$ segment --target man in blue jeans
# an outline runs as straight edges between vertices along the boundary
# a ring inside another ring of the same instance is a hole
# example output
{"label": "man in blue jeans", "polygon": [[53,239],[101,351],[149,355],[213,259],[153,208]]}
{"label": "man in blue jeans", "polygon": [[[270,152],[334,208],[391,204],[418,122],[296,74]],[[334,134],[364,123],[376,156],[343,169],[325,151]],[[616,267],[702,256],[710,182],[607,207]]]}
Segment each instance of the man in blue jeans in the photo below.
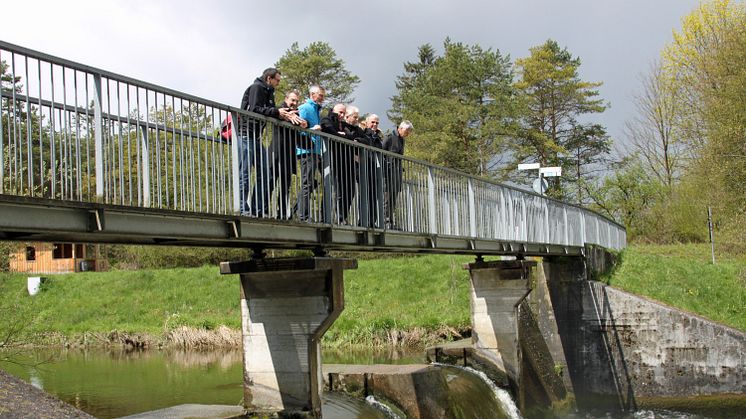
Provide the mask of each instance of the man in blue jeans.
{"label": "man in blue jeans", "polygon": [[[310,203],[310,197],[315,188],[315,176],[316,172],[321,172],[321,164],[322,140],[316,136],[309,136],[304,132],[300,138],[299,144],[296,150],[297,156],[301,163],[301,188],[297,204],[299,220],[304,222],[311,221],[320,221],[309,217],[311,214]],[[299,114],[302,119],[306,121],[309,129],[316,130],[320,130],[320,112],[325,96],[325,90],[319,86],[312,86],[309,91],[309,97],[304,104],[299,107]]]}
{"label": "man in blue jeans", "polygon": [[[258,217],[267,217],[267,205],[269,201],[268,172],[269,161],[266,148],[262,145],[261,138],[266,122],[261,120],[243,115],[239,117],[239,134],[240,138],[238,147],[239,185],[241,204],[240,210],[242,215],[250,215]],[[241,109],[247,111],[297,124],[302,123],[295,110],[275,107],[274,92],[281,79],[281,72],[275,68],[268,68],[246,89],[241,102]],[[251,205],[249,205],[250,174],[252,167],[257,168],[253,190],[251,194]]]}

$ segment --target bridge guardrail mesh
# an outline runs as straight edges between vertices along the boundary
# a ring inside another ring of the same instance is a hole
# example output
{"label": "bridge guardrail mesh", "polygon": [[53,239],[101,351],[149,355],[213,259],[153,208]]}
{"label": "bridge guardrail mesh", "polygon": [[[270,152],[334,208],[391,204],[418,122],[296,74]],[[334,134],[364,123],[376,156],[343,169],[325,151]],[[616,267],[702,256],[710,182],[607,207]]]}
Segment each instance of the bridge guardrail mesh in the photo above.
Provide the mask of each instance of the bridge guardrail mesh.
{"label": "bridge guardrail mesh", "polygon": [[[177,91],[61,59],[0,41],[0,60],[3,70],[0,110],[0,194],[178,210],[210,214],[240,214],[354,228],[393,229],[421,234],[577,246],[588,243],[616,249],[626,246],[625,228],[592,211],[486,180],[310,130],[303,130],[282,122]],[[297,154],[304,147],[312,153]]]}

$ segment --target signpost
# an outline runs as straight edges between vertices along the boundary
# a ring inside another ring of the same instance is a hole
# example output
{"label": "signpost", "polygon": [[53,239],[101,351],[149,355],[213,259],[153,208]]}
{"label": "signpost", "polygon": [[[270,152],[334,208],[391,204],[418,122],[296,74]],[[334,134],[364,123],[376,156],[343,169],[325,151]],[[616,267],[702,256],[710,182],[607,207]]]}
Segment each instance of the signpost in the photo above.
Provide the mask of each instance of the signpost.
{"label": "signpost", "polygon": [[523,163],[518,165],[518,171],[529,170],[539,170],[539,177],[533,182],[532,187],[535,192],[543,196],[546,192],[548,188],[548,183],[545,178],[548,177],[559,177],[562,173],[562,167],[540,167],[540,163]]}

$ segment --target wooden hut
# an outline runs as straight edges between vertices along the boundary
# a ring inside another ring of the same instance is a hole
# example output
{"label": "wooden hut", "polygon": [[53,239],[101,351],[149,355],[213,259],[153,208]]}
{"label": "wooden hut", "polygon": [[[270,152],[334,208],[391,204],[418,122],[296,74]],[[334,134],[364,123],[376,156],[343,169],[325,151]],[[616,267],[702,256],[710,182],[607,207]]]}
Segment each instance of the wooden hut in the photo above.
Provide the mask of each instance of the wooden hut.
{"label": "wooden hut", "polygon": [[10,263],[10,271],[17,272],[43,274],[68,273],[87,271],[97,271],[104,270],[105,266],[95,257],[95,253],[90,245],[71,243],[49,243],[35,242],[19,245],[15,252],[11,252]]}

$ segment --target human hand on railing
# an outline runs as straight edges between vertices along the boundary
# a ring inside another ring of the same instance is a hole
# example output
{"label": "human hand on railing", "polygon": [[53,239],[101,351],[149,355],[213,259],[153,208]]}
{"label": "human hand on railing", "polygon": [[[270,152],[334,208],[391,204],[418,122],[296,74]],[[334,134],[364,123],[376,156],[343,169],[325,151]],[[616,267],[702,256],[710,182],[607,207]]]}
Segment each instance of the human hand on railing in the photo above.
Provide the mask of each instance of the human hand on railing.
{"label": "human hand on railing", "polygon": [[278,108],[280,119],[287,121],[291,121],[291,117],[294,116],[298,117],[297,116],[297,110],[293,110],[285,108]]}
{"label": "human hand on railing", "polygon": [[322,127],[318,124],[310,128],[312,130],[320,130],[321,128]]}
{"label": "human hand on railing", "polygon": [[288,121],[295,125],[298,125],[303,127],[304,129],[307,125],[307,122],[302,118],[296,114],[290,114]]}

